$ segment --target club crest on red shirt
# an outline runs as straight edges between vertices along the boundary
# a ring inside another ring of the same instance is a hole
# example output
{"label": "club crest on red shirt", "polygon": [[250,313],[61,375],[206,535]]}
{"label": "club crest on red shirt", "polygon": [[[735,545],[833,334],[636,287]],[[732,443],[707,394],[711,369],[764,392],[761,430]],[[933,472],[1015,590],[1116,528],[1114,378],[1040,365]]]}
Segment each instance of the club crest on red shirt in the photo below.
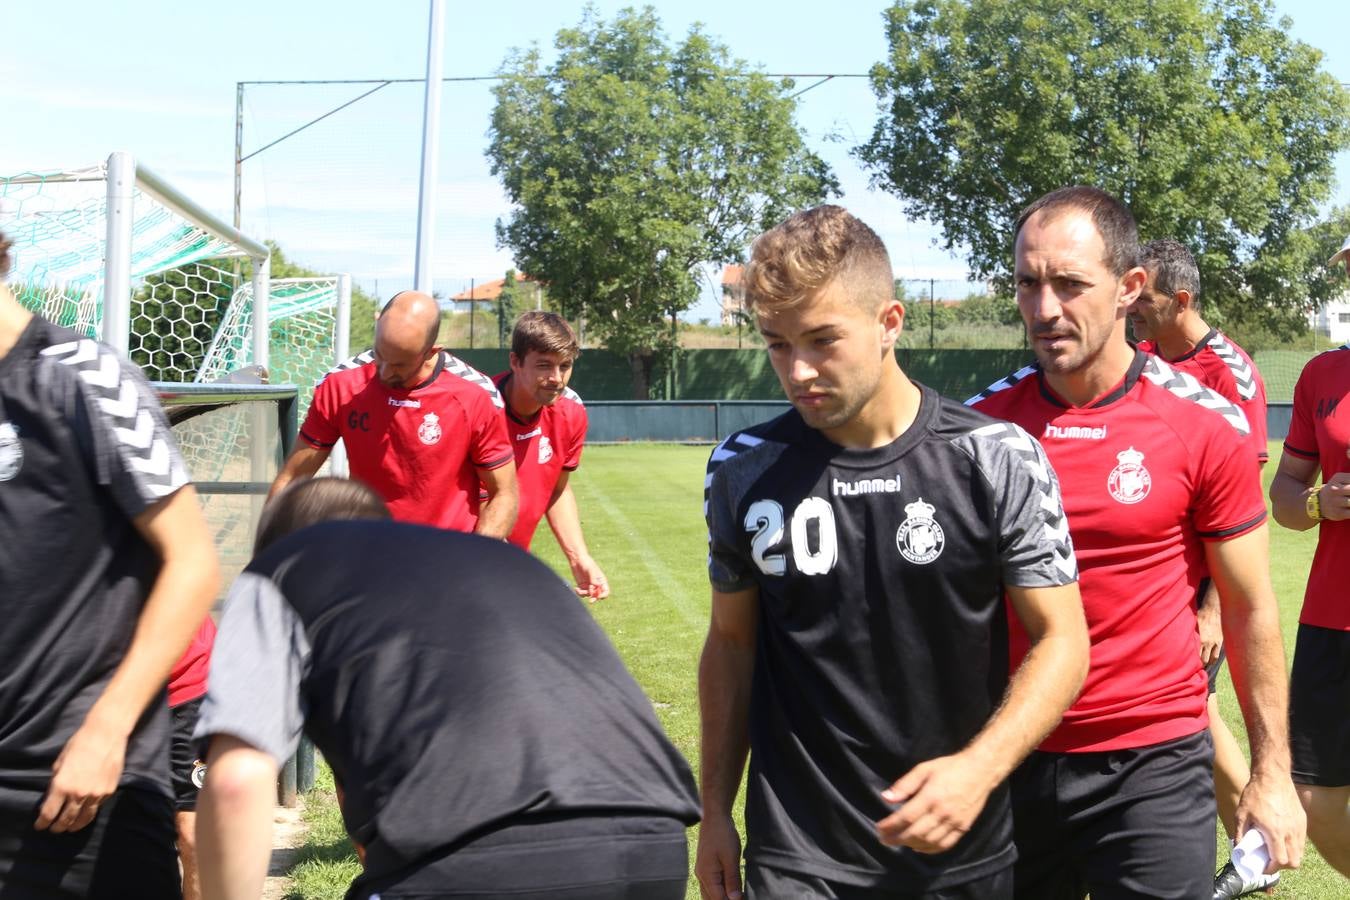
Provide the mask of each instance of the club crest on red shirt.
{"label": "club crest on red shirt", "polygon": [[1112,498],[1123,504],[1134,504],[1143,500],[1148,496],[1151,486],[1151,475],[1143,465],[1144,454],[1132,447],[1117,453],[1118,465],[1113,469],[1108,478],[1108,490]]}

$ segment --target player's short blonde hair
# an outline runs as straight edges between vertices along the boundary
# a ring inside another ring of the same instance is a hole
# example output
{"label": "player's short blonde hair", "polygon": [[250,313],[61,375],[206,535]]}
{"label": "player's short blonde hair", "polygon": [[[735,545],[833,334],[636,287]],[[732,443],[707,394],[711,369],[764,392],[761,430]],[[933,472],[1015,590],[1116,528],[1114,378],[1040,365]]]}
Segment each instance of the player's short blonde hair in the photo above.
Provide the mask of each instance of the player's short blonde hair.
{"label": "player's short blonde hair", "polygon": [[777,311],[799,305],[833,281],[841,280],[853,300],[870,312],[894,296],[893,273],[884,244],[873,230],[846,210],[836,205],[823,205],[799,212],[760,236],[755,242],[744,275],[746,307],[757,316],[771,316]]}

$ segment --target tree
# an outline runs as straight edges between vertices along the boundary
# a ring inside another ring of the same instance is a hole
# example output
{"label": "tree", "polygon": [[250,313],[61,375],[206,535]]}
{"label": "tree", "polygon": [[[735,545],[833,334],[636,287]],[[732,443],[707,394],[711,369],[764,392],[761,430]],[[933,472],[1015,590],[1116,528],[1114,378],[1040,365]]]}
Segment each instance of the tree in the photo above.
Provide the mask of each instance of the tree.
{"label": "tree", "polygon": [[776,82],[752,70],[695,26],[678,46],[668,43],[652,8],[622,10],[612,22],[604,22],[588,7],[578,27],[560,31],[555,38],[556,60],[546,67],[537,48],[512,52],[504,62],[495,95],[487,157],[517,209],[506,221],[498,221],[498,240],[532,276],[548,283],[551,297],[567,318],[584,317],[586,329],[608,348],[627,355],[633,370],[635,398],[648,398],[654,361],[672,350],[668,317],[688,308],[699,294],[695,269],[700,263],[738,261],[750,239],[795,209],[817,202],[837,188],[826,163],[808,150],[794,121],[795,102],[788,94],[792,82]]}
{"label": "tree", "polygon": [[495,311],[497,316],[499,337],[499,348],[506,346],[516,315],[516,311],[520,289],[516,277],[515,269],[510,269],[506,273],[503,285],[495,305]]}
{"label": "tree", "polygon": [[1227,318],[1258,318],[1277,334],[1297,331],[1308,299],[1306,228],[1330,194],[1334,155],[1350,144],[1350,94],[1320,67],[1321,53],[1287,36],[1288,20],[1273,21],[1269,0],[1155,0],[1143,5],[1102,0],[900,0],[885,13],[890,57],[871,71],[882,114],[869,141],[854,152],[872,172],[873,183],[901,197],[909,215],[937,223],[946,249],[965,247],[973,276],[994,279],[1007,289],[1013,223],[1020,209],[1045,192],[1071,183],[1094,184],[1120,196],[1132,207],[1144,238],[1172,237],[1189,244],[1200,266],[1207,318],[1219,325]]}

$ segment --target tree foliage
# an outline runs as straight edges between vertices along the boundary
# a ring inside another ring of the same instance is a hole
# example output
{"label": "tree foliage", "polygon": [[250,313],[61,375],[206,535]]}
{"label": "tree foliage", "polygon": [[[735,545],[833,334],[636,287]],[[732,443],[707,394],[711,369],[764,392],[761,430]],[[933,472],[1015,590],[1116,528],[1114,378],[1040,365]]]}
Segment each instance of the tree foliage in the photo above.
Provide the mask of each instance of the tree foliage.
{"label": "tree foliage", "polygon": [[1299,331],[1308,304],[1323,298],[1308,286],[1309,226],[1331,191],[1334,155],[1350,144],[1350,94],[1322,69],[1320,52],[1287,36],[1288,21],[1273,21],[1270,0],[1155,0],[1143,5],[1099,0],[900,0],[885,13],[890,56],[871,71],[881,115],[870,140],[854,152],[872,172],[873,183],[902,198],[909,215],[936,223],[946,249],[966,248],[973,276],[1007,281],[1014,219],[1022,207],[1045,192],[1074,183],[1094,184],[1120,196],[1133,208],[1144,238],[1173,237],[1190,245],[1200,266],[1207,316],[1215,321],[1257,319],[1275,335]]}
{"label": "tree foliage", "polygon": [[499,348],[507,346],[516,316],[520,290],[514,268],[506,272],[503,285],[495,304],[495,310],[498,326]]}
{"label": "tree foliage", "polygon": [[517,210],[497,227],[499,243],[510,248],[521,267],[549,285],[550,296],[568,318],[584,317],[586,329],[609,349],[626,354],[634,365],[635,395],[646,398],[653,360],[670,349],[669,315],[688,308],[699,294],[695,269],[700,263],[738,261],[751,238],[795,209],[819,201],[837,187],[826,163],[808,150],[794,121],[795,101],[788,96],[790,82],[776,82],[750,69],[695,25],[680,44],[669,43],[653,9],[625,9],[607,23],[589,8],[578,27],[561,30],[555,38],[556,59],[547,65],[537,47],[508,55],[496,88],[487,155]]}

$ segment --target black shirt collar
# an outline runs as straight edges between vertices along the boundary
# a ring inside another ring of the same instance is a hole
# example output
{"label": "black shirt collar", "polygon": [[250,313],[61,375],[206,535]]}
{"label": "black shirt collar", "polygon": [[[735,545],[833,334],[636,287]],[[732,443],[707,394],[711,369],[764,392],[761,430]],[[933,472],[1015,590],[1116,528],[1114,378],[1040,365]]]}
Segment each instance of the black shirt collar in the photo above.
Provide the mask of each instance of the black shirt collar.
{"label": "black shirt collar", "polygon": [[[1126,396],[1138,382],[1149,355],[1135,346],[1135,355],[1123,379],[1120,384],[1085,408],[1101,408],[1114,403]],[[1062,408],[1073,408],[1049,388],[1043,371],[1038,362],[1037,367],[1038,384],[1041,395],[1049,402]]]}

